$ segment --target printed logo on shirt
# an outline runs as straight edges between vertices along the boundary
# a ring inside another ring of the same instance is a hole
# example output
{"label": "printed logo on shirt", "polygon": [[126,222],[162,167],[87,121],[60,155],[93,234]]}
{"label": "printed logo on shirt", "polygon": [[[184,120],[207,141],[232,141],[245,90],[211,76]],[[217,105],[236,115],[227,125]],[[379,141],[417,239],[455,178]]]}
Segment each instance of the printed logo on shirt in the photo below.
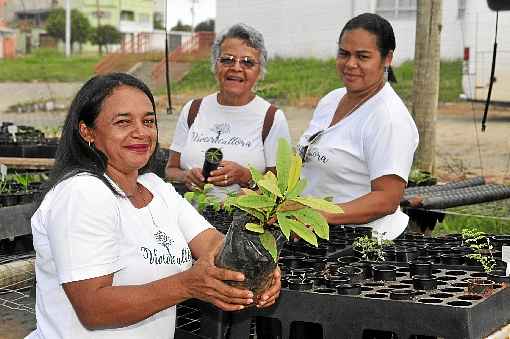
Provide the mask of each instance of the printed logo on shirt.
{"label": "printed logo on shirt", "polygon": [[149,264],[162,265],[160,264],[175,265],[181,265],[187,262],[192,262],[192,255],[190,250],[188,247],[182,248],[180,254],[178,255],[172,253],[172,249],[176,250],[174,246],[175,241],[169,237],[166,233],[161,230],[159,230],[154,234],[154,238],[158,244],[164,247],[166,251],[162,251],[155,248],[150,248],[143,246],[140,248],[143,258],[148,261]]}
{"label": "printed logo on shirt", "polygon": [[[231,136],[231,126],[229,122],[225,123],[217,124],[205,131],[192,132],[191,138],[193,142],[198,143],[204,143],[222,145],[227,145],[244,147],[248,148],[251,147],[252,143],[251,141],[243,140],[240,136]],[[208,133],[208,131],[211,132],[213,133]]]}

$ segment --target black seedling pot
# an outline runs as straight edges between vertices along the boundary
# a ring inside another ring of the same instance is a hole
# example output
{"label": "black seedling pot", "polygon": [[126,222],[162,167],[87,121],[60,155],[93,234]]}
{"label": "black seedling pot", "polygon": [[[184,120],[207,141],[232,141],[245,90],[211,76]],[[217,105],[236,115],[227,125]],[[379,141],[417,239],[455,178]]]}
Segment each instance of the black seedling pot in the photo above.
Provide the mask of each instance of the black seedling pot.
{"label": "black seedling pot", "polygon": [[364,261],[362,261],[358,263],[354,263],[350,266],[358,267],[362,268],[363,272],[362,280],[363,279],[368,279],[372,278],[372,265],[370,262]]}
{"label": "black seedling pot", "polygon": [[413,276],[413,288],[417,290],[432,290],[436,289],[437,285],[437,278],[434,276],[424,276],[417,275]]}
{"label": "black seedling pot", "polygon": [[210,175],[210,172],[217,169],[219,164],[222,160],[223,159],[223,155],[222,151],[218,148],[209,148],[206,152],[203,166],[202,171],[202,175],[204,176],[204,180],[205,182]]}
{"label": "black seedling pot", "polygon": [[338,258],[337,261],[340,265],[348,265],[354,263],[360,262],[361,260],[360,258],[353,256],[344,256]]}
{"label": "black seedling pot", "polygon": [[342,284],[337,286],[337,293],[343,295],[360,295],[361,293],[361,285],[356,283],[354,284]]}
{"label": "black seedling pot", "polygon": [[416,294],[416,291],[409,289],[398,289],[390,291],[390,299],[395,300],[413,300]]}
{"label": "black seedling pot", "polygon": [[354,282],[358,282],[364,279],[364,272],[362,268],[361,267],[349,266],[343,266],[345,267],[340,267],[338,270],[338,274],[343,275],[350,277],[351,281]]}
{"label": "black seedling pot", "polygon": [[312,289],[313,285],[313,281],[309,279],[305,279],[293,278],[287,280],[287,287],[292,290],[297,290],[301,291],[308,290]]}
{"label": "black seedling pot", "polygon": [[477,295],[481,295],[485,297],[487,297],[493,293],[494,289],[494,281],[486,279],[480,278],[470,278],[472,279],[467,279],[467,283],[469,284],[467,288],[469,293]]}
{"label": "black seedling pot", "polygon": [[378,265],[373,267],[373,280],[376,281],[395,281],[396,279],[396,267],[392,265]]}
{"label": "black seedling pot", "polygon": [[400,246],[396,246],[395,248],[394,246],[395,254],[395,260],[398,262],[407,262],[415,259],[418,255],[418,250],[416,247]]}
{"label": "black seedling pot", "polygon": [[281,258],[280,256],[279,262],[280,262],[290,269],[294,268],[298,268],[302,266],[301,265],[302,261],[306,258],[303,256],[282,256]]}
{"label": "black seedling pot", "polygon": [[488,278],[493,281],[499,283],[505,283],[510,284],[510,276],[508,275],[506,275],[506,271],[498,270],[488,274]]}
{"label": "black seedling pot", "polygon": [[335,287],[342,284],[346,284],[350,282],[350,278],[348,276],[340,275],[332,276],[334,275],[327,277],[324,280],[325,285],[329,288],[337,288]]}
{"label": "black seedling pot", "polygon": [[464,254],[458,253],[444,253],[440,255],[440,260],[442,264],[447,265],[462,265],[464,262]]}
{"label": "black seedling pot", "polygon": [[427,276],[429,277],[432,276],[432,263],[428,261],[410,261],[409,264],[410,276],[412,277],[416,275]]}

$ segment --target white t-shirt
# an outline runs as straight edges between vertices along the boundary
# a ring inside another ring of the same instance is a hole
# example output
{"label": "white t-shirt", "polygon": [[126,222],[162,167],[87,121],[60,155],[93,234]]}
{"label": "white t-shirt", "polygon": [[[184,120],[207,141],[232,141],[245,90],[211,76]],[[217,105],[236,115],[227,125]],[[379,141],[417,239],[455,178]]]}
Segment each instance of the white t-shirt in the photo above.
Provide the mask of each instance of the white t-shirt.
{"label": "white t-shirt", "polygon": [[[264,143],[262,139],[262,132],[264,119],[270,103],[257,96],[244,106],[226,106],[219,104],[216,93],[203,98],[199,111],[190,129],[187,120],[191,104],[191,101],[184,105],[177,123],[173,141],[169,149],[180,153],[181,169],[202,168],[206,150],[211,147],[221,148],[223,155],[223,160],[233,161],[245,167],[252,166],[260,171],[264,172],[267,167],[275,167],[277,144],[279,138],[283,138],[290,142],[290,135],[286,118],[281,110],[277,110],[274,119],[273,124]],[[241,188],[236,184],[224,188],[215,186],[211,193],[222,198],[229,192],[237,192]]]}
{"label": "white t-shirt", "polygon": [[[385,175],[397,175],[407,181],[419,138],[416,126],[406,107],[388,82],[378,93],[363,104],[356,110],[333,126],[329,127],[339,102],[346,92],[345,87],[334,90],[321,99],[316,108],[309,126],[300,139],[297,148],[301,151],[308,143],[310,136],[319,131],[324,131],[308,146],[307,159],[303,165],[302,176],[308,180],[308,184],[303,194],[321,197],[332,197],[336,203],[348,202],[371,192],[371,181]],[[386,238],[395,238],[406,228],[408,218],[398,209],[394,214],[376,220],[368,224],[380,233],[386,233]]]}
{"label": "white t-shirt", "polygon": [[140,285],[187,270],[192,266],[192,258],[188,243],[197,235],[211,226],[201,215],[168,184],[152,173],[139,176],[138,181],[153,193],[153,200],[144,208],[136,209],[127,198],[114,195],[108,187],[96,177],[88,174],[80,174],[65,180],[54,187],[45,197],[42,203],[31,219],[34,246],[36,251],[36,307],[37,329],[27,337],[33,339],[130,338],[135,339],[174,338],[176,314],[175,305],[138,323],[123,328],[89,331],[81,324],[61,284],[107,275],[113,273],[113,285]]}

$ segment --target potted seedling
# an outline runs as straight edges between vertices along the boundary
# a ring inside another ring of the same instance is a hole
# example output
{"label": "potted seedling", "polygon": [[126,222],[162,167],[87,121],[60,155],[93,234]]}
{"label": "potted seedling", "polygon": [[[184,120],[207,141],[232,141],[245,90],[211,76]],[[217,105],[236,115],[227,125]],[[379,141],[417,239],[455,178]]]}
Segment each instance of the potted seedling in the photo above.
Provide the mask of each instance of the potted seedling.
{"label": "potted seedling", "polygon": [[219,164],[223,158],[223,154],[221,150],[217,148],[212,147],[207,150],[205,154],[204,165],[203,163],[202,174],[203,175],[205,182],[210,175],[210,172],[217,169],[219,165]]}
{"label": "potted seedling", "polygon": [[300,157],[294,153],[286,140],[280,138],[278,142],[276,167],[277,175],[269,171],[264,174],[250,167],[252,177],[258,188],[257,190],[243,189],[244,194],[240,195],[227,197],[224,202],[224,207],[228,209],[235,209],[232,223],[227,233],[224,245],[216,259],[216,263],[219,267],[223,267],[244,273],[246,280],[240,285],[253,291],[257,295],[270,285],[273,272],[277,264],[281,247],[294,234],[311,245],[318,246],[318,238],[329,239],[329,226],[326,220],[319,211],[331,213],[342,213],[341,208],[329,201],[314,197],[306,197],[300,196],[306,185],[306,181],[300,177],[302,163]]}
{"label": "potted seedling", "polygon": [[33,201],[33,194],[34,193],[29,190],[29,186],[33,180],[31,175],[27,173],[25,174],[20,174],[16,173],[13,178],[16,183],[18,184],[21,189],[21,190],[18,194],[19,198],[18,199],[21,204],[25,203],[29,203]]}
{"label": "potted seedling", "polygon": [[384,261],[385,259],[383,250],[385,246],[390,246],[393,242],[389,240],[383,240],[378,237],[372,238],[366,235],[365,236],[356,238],[352,245],[354,253],[361,257],[362,260],[371,261]]}
{"label": "potted seedling", "polygon": [[[475,228],[467,228],[462,230],[462,236],[463,244],[469,247],[472,251],[472,253],[466,254],[466,258],[479,263],[484,271],[489,274],[496,268],[496,261],[493,255],[493,247],[485,232],[476,230]],[[468,291],[472,293],[487,296],[491,294],[493,290],[494,281],[481,278],[468,279],[469,286]]]}

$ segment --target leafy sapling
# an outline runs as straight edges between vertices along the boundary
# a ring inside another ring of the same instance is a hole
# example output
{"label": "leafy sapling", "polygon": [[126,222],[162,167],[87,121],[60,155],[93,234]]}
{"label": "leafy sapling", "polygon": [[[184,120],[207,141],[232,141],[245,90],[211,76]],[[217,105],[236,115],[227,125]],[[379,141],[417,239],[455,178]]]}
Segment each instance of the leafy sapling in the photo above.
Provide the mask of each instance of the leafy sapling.
{"label": "leafy sapling", "polygon": [[244,194],[233,197],[227,197],[223,204],[225,208],[237,208],[253,216],[256,221],[245,225],[245,229],[259,234],[262,245],[271,255],[275,262],[277,261],[277,249],[275,237],[270,230],[278,230],[289,240],[292,232],[305,241],[318,247],[318,237],[329,241],[329,226],[325,218],[320,212],[335,213],[343,213],[342,209],[334,203],[321,198],[300,196],[306,185],[306,180],[300,178],[302,162],[300,157],[292,151],[291,147],[285,139],[279,139],[277,153],[277,175],[269,171],[264,174],[250,166],[252,180],[257,184],[258,190],[243,189]]}
{"label": "leafy sapling", "polygon": [[203,212],[206,207],[211,206],[215,212],[221,210],[221,204],[220,200],[213,196],[209,195],[209,193],[213,187],[213,184],[205,184],[203,189],[196,187],[194,191],[184,193],[184,198],[188,200],[200,213]]}
{"label": "leafy sapling", "polygon": [[385,260],[383,248],[393,243],[392,241],[388,240],[383,240],[382,237],[369,238],[366,234],[365,236],[356,238],[352,245],[354,250],[359,251],[362,255],[362,260],[379,261],[383,261]]}

